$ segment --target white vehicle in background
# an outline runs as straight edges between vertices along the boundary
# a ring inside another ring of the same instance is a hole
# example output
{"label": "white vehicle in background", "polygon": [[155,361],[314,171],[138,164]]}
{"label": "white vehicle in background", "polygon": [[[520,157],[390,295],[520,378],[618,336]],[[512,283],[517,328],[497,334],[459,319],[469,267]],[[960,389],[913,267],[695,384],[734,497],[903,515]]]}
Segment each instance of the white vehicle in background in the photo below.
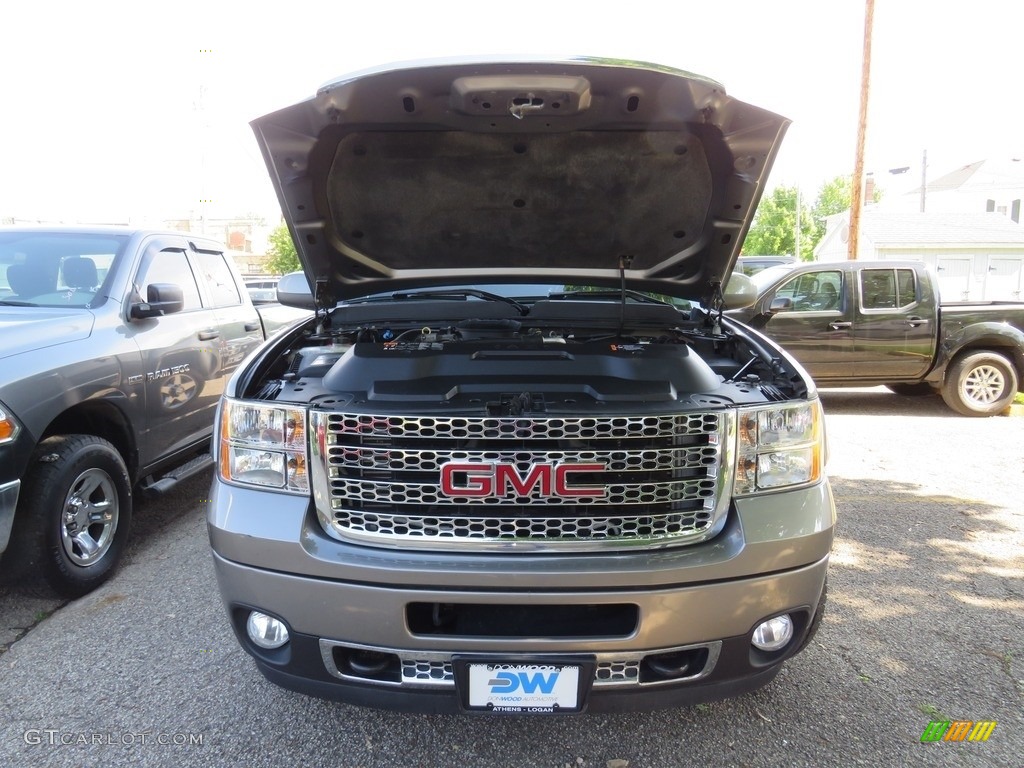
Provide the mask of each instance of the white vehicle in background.
{"label": "white vehicle in background", "polygon": [[280,278],[275,277],[273,278],[244,278],[246,288],[253,303],[269,303],[277,301],[277,286]]}

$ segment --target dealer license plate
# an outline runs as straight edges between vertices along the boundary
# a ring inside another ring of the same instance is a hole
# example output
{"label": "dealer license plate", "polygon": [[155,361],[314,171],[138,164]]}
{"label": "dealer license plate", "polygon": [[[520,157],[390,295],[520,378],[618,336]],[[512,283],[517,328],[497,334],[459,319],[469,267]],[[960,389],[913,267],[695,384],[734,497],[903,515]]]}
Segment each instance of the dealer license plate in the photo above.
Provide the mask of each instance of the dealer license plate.
{"label": "dealer license plate", "polygon": [[580,681],[581,669],[579,665],[561,664],[478,663],[468,663],[468,705],[470,709],[492,711],[496,713],[553,713],[580,710]]}

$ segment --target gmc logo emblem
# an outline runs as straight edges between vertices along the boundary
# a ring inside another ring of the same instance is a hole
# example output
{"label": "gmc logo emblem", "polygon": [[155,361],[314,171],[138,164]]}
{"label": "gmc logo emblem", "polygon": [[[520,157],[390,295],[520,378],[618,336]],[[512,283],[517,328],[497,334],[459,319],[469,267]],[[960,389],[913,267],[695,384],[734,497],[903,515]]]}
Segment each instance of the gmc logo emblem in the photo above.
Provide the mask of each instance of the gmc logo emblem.
{"label": "gmc logo emblem", "polygon": [[441,493],[450,497],[488,498],[529,497],[537,489],[541,497],[595,498],[605,496],[604,487],[581,485],[575,482],[574,475],[605,471],[605,464],[592,463],[534,464],[526,471],[525,475],[521,475],[514,464],[488,463],[465,463],[449,462],[441,466]]}

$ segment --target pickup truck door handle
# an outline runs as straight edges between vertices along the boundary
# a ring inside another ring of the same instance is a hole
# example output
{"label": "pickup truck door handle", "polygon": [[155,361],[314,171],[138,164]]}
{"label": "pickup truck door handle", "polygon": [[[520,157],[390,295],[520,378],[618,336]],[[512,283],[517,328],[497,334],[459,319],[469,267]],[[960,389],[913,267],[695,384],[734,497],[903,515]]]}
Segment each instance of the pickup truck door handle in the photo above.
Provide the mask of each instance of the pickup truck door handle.
{"label": "pickup truck door handle", "polygon": [[250,323],[244,323],[244,330],[248,332],[255,331],[260,329],[260,324],[257,322]]}
{"label": "pickup truck door handle", "polygon": [[198,336],[199,340],[210,340],[218,338],[220,335],[220,331],[215,329],[206,329],[208,330],[199,331]]}
{"label": "pickup truck door handle", "polygon": [[906,319],[906,324],[910,326],[915,328],[919,326],[927,324],[930,320],[926,318],[916,317],[910,317]]}
{"label": "pickup truck door handle", "polygon": [[837,330],[848,329],[852,327],[852,322],[848,321],[838,321],[829,323],[829,327],[833,330]]}

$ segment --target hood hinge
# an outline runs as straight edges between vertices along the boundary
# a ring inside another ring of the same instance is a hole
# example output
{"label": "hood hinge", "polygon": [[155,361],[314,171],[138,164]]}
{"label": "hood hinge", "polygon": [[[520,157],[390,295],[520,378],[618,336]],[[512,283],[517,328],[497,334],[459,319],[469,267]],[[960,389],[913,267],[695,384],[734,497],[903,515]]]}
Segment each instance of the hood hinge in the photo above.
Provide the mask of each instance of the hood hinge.
{"label": "hood hinge", "polygon": [[314,295],[314,301],[317,324],[316,332],[320,334],[324,333],[326,329],[330,327],[330,318],[329,311],[335,306],[337,302],[330,290],[328,279],[325,277],[318,277],[315,282]]}
{"label": "hood hinge", "polygon": [[721,320],[725,306],[722,284],[721,280],[714,280],[709,283],[710,293],[704,300],[704,304],[710,309],[708,315],[713,321],[713,333],[717,334],[721,334]]}

